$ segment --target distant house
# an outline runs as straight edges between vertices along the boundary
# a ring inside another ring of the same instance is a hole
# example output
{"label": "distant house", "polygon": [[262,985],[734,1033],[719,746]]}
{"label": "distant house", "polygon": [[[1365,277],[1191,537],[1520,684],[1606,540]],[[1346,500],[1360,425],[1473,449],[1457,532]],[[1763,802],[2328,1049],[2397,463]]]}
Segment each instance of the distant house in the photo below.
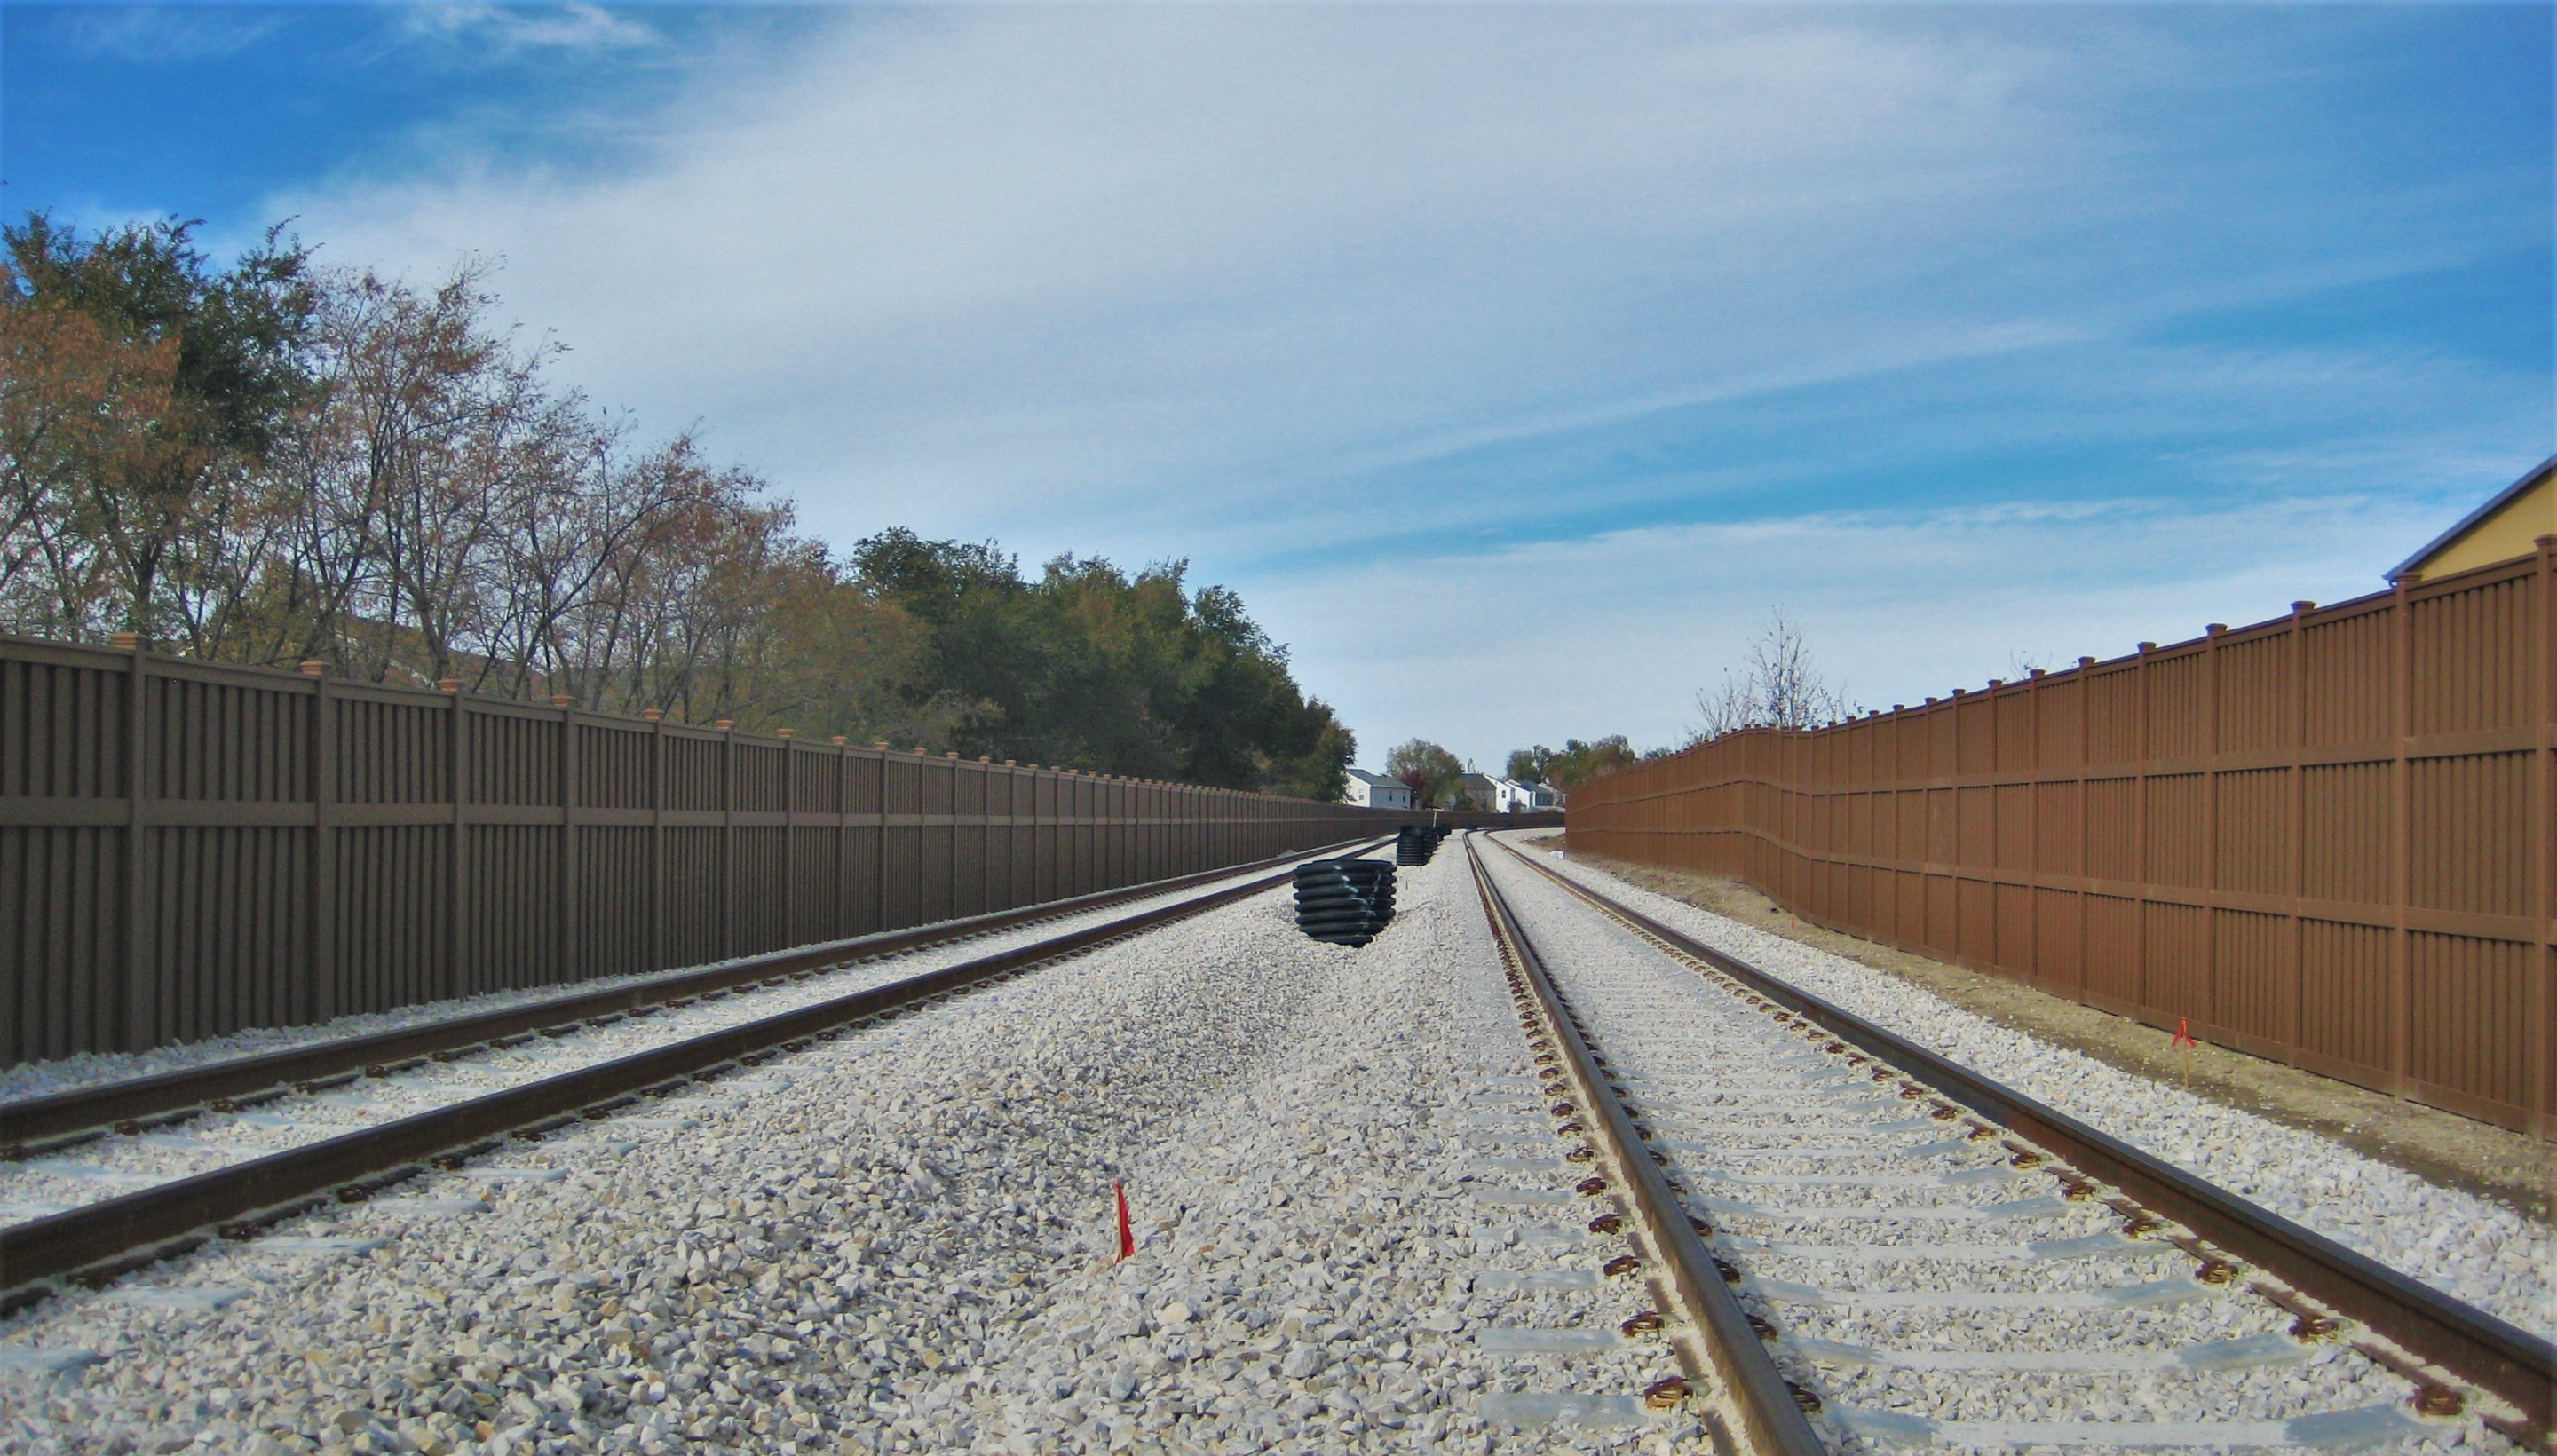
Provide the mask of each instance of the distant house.
{"label": "distant house", "polygon": [[1456,780],[1455,791],[1464,805],[1477,810],[1494,810],[1500,800],[1499,783],[1487,775],[1477,772],[1467,772]]}
{"label": "distant house", "polygon": [[2389,581],[2415,582],[2533,555],[2538,537],[2557,534],[2557,457],[2552,457],[2512,483],[2388,574]]}
{"label": "distant house", "polygon": [[1559,799],[1549,785],[1506,779],[1494,781],[1498,799],[1493,806],[1498,813],[1524,813],[1550,810],[1556,807]]}
{"label": "distant house", "polygon": [[1408,810],[1413,808],[1412,792],[1409,787],[1398,780],[1351,767],[1347,770],[1348,782],[1343,802],[1361,807]]}

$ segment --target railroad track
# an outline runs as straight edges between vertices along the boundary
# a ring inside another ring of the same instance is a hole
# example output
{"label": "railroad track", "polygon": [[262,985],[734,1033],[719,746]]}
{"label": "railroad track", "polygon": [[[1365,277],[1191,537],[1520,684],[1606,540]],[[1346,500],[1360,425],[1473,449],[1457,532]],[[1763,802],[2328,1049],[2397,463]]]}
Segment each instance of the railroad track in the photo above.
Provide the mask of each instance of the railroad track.
{"label": "railroad track", "polygon": [[1691,1377],[1684,1400],[1730,1445],[1770,1456],[1901,1447],[2324,1448],[2501,1437],[2547,1450],[2554,1349],[2542,1341],[1701,944],[1510,849],[1487,856],[1468,835],[1467,854],[1559,1125],[1586,1141],[1572,1155],[1602,1169],[1582,1188],[1614,1197]]}
{"label": "railroad track", "polygon": [[[15,1144],[16,1171],[42,1175],[46,1155],[91,1141],[156,1138],[196,1148],[207,1143],[161,1130],[189,1119],[261,1119],[281,1127],[293,1121],[261,1110],[290,1097],[313,1103],[350,1088],[395,1089],[403,1075],[449,1078],[517,1047],[533,1055],[571,1053],[629,1018],[676,1011],[735,994],[764,993],[722,1005],[717,1024],[624,1055],[596,1057],[561,1072],[534,1069],[509,1085],[296,1145],[232,1160],[0,1227],[0,1313],[42,1300],[67,1281],[94,1285],[218,1238],[250,1240],[265,1226],[329,1201],[358,1202],[435,1164],[454,1168],[517,1135],[533,1136],[613,1113],[840,1036],[846,1029],[1289,884],[1288,866],[1303,859],[1373,850],[1385,841],[1370,840],[992,916],[760,957],[606,991],[19,1103],[7,1127],[36,1139]],[[1226,886],[903,978],[839,992],[824,982],[802,987],[828,968],[898,958],[1221,881]]]}

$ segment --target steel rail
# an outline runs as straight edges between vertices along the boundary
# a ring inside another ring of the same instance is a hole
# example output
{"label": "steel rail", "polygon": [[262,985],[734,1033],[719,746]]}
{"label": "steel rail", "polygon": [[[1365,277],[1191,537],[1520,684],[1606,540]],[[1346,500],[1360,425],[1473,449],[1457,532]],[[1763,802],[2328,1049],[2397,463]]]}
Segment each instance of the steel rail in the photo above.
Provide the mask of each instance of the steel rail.
{"label": "steel rail", "polygon": [[2019,1136],[2191,1229],[2196,1236],[2398,1346],[2409,1355],[2512,1405],[2522,1424],[2489,1418],[2515,1439],[2547,1448],[2557,1399],[2557,1345],[2503,1321],[1809,993],[1797,989],[1539,862],[1505,842],[1502,849],[1557,886],[1640,935],[1723,973],[1829,1034],[1927,1085],[1945,1099]]}
{"label": "steel rail", "polygon": [[271,1222],[333,1196],[360,1202],[373,1187],[414,1174],[420,1161],[461,1152],[505,1134],[583,1115],[599,1118],[644,1094],[662,1095],[775,1051],[841,1035],[843,1028],[1289,884],[1293,873],[1282,871],[1026,945],[283,1151],[0,1229],[0,1313],[48,1297],[63,1280],[96,1284],[135,1267],[202,1245],[206,1229]]}
{"label": "steel rail", "polygon": [[562,1035],[584,1023],[716,993],[796,979],[842,963],[914,952],[1152,896],[1376,842],[1370,839],[978,916],[784,950],[672,973],[606,990],[573,993],[530,1003],[84,1088],[0,1105],[0,1159],[14,1161],[114,1130],[137,1131],[291,1091],[306,1083],[362,1072],[532,1034]]}
{"label": "steel rail", "polygon": [[1670,1292],[1682,1307],[1706,1366],[1712,1371],[1741,1429],[1724,1433],[1756,1456],[1825,1456],[1826,1450],[1737,1300],[1718,1275],[1712,1257],[1693,1227],[1675,1186],[1648,1146],[1646,1133],[1613,1091],[1603,1062],[1490,875],[1470,833],[1464,837],[1469,865],[1493,931],[1540,1007],[1576,1094],[1575,1101],[1593,1117],[1623,1180],[1635,1214],[1663,1267]]}

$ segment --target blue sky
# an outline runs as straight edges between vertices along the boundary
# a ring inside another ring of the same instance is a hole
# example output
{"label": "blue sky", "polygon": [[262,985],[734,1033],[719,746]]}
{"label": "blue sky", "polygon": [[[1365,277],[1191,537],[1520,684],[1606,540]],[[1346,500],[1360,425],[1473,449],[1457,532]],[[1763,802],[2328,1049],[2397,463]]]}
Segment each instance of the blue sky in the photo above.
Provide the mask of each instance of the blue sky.
{"label": "blue sky", "polygon": [[1880,707],[1997,676],[2365,592],[2410,549],[2557,447],[2552,358],[2549,6],[953,6],[947,7],[0,6],[0,162],[7,203],[96,224],[175,211],[235,242],[286,216],[332,260],[432,278],[468,253],[492,258],[512,316],[570,345],[562,370],[650,433],[688,426],[797,499],[807,526],[842,543],[886,525],[1140,561],[1172,555],[1240,591],[1361,735],[1364,760],[1416,733],[1492,763],[1510,746],[1616,730],[1663,742],[1778,602],[1857,700]]}

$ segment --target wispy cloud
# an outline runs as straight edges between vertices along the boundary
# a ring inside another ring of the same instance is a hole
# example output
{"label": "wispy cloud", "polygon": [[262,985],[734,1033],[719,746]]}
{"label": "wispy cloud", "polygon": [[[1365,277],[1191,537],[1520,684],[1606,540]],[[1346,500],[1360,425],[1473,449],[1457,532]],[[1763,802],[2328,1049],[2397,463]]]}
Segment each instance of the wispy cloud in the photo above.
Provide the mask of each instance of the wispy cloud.
{"label": "wispy cloud", "polygon": [[[1485,726],[1515,711],[1372,659],[1373,615],[1328,611],[1310,589],[1549,602],[1571,629],[1479,632],[1516,650],[1464,649],[1454,606],[1413,608],[1442,660],[1570,677],[1588,718],[1550,731],[1671,727],[1631,696],[1661,689],[1642,656],[1589,651],[1580,637],[1614,632],[1684,661],[1623,601],[1657,590],[1687,625],[1809,594],[1889,618],[1867,636],[1931,675],[1984,640],[1993,671],[2016,638],[1993,621],[2019,605],[1938,578],[1979,612],[1910,602],[1936,562],[2053,551],[2111,567],[2035,578],[2051,591],[2164,610],[2255,580],[2238,556],[2278,557],[2231,504],[2314,498],[2335,462],[2399,489],[2484,489],[2460,472],[2546,453],[2547,363],[2466,356],[2407,331],[2344,339],[2316,321],[2254,332],[2210,322],[2519,258],[2544,294],[2546,142],[2480,165],[2377,171],[2340,126],[2368,106],[2393,34],[2434,14],[2157,8],[1026,7],[855,10],[781,59],[713,68],[636,161],[579,175],[501,151],[456,148],[446,169],[279,199],[339,254],[430,270],[467,251],[502,256],[511,307],[575,344],[581,383],[667,426],[695,419],[800,498],[803,520],[847,539],[888,522],[1046,550],[1188,556],[1255,595],[1326,691],[1374,708],[1370,730],[1404,732],[1430,700]],[[2311,529],[2330,550],[2281,567],[2323,581],[2334,562],[2394,549]],[[497,38],[520,14],[469,8],[423,24]],[[1930,498],[1937,513],[1857,525],[1899,491]],[[1841,579],[1817,570],[1832,550],[1902,565]],[[1782,557],[1827,585],[1789,589],[1758,566]],[[2127,607],[2089,609],[2085,636],[2122,635]],[[2372,532],[2408,524],[2380,498],[2354,508]],[[1703,577],[1751,583],[1709,602],[1680,584]],[[1590,663],[1623,671],[1622,692],[1583,679]]]}
{"label": "wispy cloud", "polygon": [[517,6],[480,3],[419,5],[400,11],[400,27],[409,37],[451,43],[481,55],[503,58],[530,51],[593,52],[650,49],[664,45],[664,38],[654,29],[621,12],[590,4],[573,3],[559,6]]}
{"label": "wispy cloud", "polygon": [[61,34],[78,52],[143,65],[184,64],[222,60],[257,44],[286,27],[288,17],[274,10],[245,11],[213,6],[95,5],[67,7],[54,13]]}
{"label": "wispy cloud", "polygon": [[1817,662],[1861,704],[1882,708],[2010,675],[2020,654],[2046,666],[2128,653],[2138,640],[2184,640],[2213,620],[2240,623],[2280,614],[2292,598],[2342,599],[2380,589],[2379,574],[2436,525],[2444,501],[2375,492],[2337,492],[2228,502],[2199,511],[2183,500],[2121,498],[2043,507],[1836,512],[1614,532],[1588,538],[1314,570],[1276,591],[1267,603],[1297,624],[1299,666],[1327,686],[1373,749],[1413,733],[1439,735],[1484,763],[1534,741],[1624,730],[1646,745],[1679,740],[1693,720],[1692,693],[1741,660],[1774,604],[1804,626]]}

